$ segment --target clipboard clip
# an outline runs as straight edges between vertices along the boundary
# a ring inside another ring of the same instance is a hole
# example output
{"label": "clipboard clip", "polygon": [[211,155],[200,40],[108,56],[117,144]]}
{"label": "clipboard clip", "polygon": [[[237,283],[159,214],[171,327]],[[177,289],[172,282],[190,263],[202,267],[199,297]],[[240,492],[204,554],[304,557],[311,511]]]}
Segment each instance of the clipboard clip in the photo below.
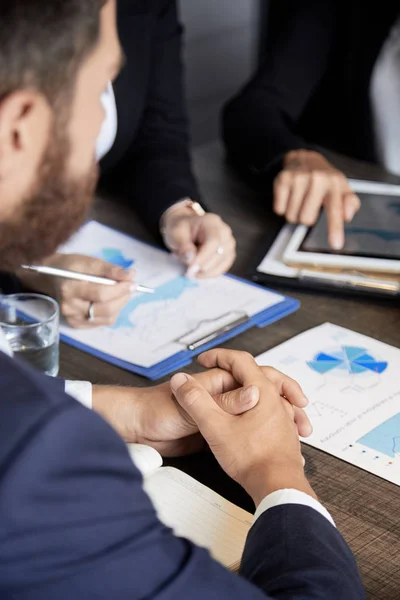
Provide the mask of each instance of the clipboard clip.
{"label": "clipboard clip", "polygon": [[[194,351],[211,342],[223,335],[232,331],[239,327],[241,325],[248,323],[249,317],[246,313],[242,312],[241,313],[235,312],[233,315],[233,319],[227,320],[228,317],[232,317],[232,312],[222,316],[214,320],[215,321],[223,322],[218,328],[212,331],[205,332],[202,336],[196,339],[190,339],[195,332],[195,331],[186,334],[180,338],[177,342],[185,345],[188,351]],[[200,325],[206,325],[206,322]]]}

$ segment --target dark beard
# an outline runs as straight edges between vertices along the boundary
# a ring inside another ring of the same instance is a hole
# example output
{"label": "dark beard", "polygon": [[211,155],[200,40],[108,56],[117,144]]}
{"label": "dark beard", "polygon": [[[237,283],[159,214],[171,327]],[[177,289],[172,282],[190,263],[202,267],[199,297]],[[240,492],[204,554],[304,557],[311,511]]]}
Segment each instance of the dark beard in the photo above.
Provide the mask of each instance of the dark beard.
{"label": "dark beard", "polygon": [[37,182],[29,197],[19,206],[11,219],[0,223],[0,270],[15,271],[23,264],[35,264],[54,253],[61,244],[68,240],[84,222],[93,201],[95,188],[98,178],[98,168],[94,161],[91,169],[85,176],[78,179],[68,175],[66,167],[70,151],[70,147],[63,126],[59,123],[54,126],[50,141],[39,170]]}

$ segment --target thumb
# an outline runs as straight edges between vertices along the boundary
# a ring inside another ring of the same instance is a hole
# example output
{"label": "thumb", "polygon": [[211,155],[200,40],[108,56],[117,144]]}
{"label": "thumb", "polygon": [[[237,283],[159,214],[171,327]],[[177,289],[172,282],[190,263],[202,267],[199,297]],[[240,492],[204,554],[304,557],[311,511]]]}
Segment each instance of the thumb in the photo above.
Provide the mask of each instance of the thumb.
{"label": "thumb", "polygon": [[197,246],[194,244],[192,227],[189,219],[181,220],[181,221],[165,233],[165,242],[167,247],[173,252],[187,265],[192,265],[196,259],[197,253]]}
{"label": "thumb", "polygon": [[207,430],[207,426],[211,424],[218,416],[221,409],[217,405],[211,395],[192,377],[183,373],[179,373],[172,378],[170,383],[172,392],[180,406],[185,410],[198,426],[200,431],[205,434]]}
{"label": "thumb", "polygon": [[298,433],[300,437],[305,438],[309,437],[313,432],[313,428],[309,419],[305,411],[297,407],[294,407],[294,420],[297,427]]}
{"label": "thumb", "polygon": [[230,391],[219,395],[215,397],[215,402],[227,413],[234,415],[240,415],[254,408],[258,404],[260,397],[260,392],[258,387],[254,385],[250,385],[245,387]]}

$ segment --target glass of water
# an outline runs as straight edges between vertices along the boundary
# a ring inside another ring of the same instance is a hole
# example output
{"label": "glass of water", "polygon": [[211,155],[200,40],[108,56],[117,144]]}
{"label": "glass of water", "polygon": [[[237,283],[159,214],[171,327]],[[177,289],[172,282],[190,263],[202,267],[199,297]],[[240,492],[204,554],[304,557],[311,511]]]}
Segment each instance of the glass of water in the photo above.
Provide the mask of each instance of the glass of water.
{"label": "glass of water", "polygon": [[21,293],[12,295],[0,297],[0,326],[15,356],[19,357],[41,372],[51,376],[57,376],[59,369],[59,305],[54,299],[40,294]]}

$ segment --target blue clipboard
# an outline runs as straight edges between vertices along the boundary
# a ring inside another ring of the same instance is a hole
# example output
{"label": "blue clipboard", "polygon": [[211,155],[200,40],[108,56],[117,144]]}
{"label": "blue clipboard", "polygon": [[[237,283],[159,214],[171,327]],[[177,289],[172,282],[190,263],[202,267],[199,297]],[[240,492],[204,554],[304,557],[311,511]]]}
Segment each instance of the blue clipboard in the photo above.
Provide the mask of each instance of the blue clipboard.
{"label": "blue clipboard", "polygon": [[[223,330],[218,330],[218,335],[213,334],[195,344],[194,348],[190,346],[165,360],[150,367],[143,367],[118,358],[77,341],[65,334],[61,334],[61,340],[69,345],[116,366],[154,381],[185,367],[191,363],[194,358],[203,352],[217,346],[255,326],[261,328],[273,323],[294,312],[300,307],[300,301],[284,296],[281,302],[253,316],[239,319],[230,326],[224,327]],[[227,276],[251,286],[267,291],[264,287],[257,284],[232,275]]]}

